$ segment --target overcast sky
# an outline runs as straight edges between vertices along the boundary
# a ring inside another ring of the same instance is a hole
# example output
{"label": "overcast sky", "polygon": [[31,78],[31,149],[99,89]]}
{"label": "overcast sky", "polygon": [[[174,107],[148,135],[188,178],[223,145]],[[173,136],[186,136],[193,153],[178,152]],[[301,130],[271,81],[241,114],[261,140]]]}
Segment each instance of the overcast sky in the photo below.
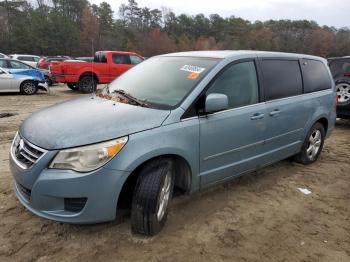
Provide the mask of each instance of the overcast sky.
{"label": "overcast sky", "polygon": [[[271,19],[290,19],[295,20],[302,19],[313,20],[322,25],[334,26],[338,28],[343,27],[350,27],[350,0],[202,0],[198,1],[180,0],[167,1],[157,0],[136,0],[140,7],[160,8],[164,6],[174,11],[177,15],[181,13],[192,14],[204,13],[206,15],[217,13],[225,17],[233,15],[239,17],[252,21],[260,20],[263,21]],[[90,2],[98,4],[104,1],[108,2],[112,7],[116,14],[121,3],[127,3],[127,0],[90,0]]]}

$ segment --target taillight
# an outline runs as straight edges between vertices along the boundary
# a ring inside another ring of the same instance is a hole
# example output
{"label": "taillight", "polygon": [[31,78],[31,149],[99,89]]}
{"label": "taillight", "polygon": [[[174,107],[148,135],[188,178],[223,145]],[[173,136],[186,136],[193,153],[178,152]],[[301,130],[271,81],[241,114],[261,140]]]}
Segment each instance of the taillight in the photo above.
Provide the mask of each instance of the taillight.
{"label": "taillight", "polygon": [[343,75],[346,77],[350,77],[350,72],[348,72]]}
{"label": "taillight", "polygon": [[337,106],[339,102],[339,98],[337,94],[336,96],[336,106]]}

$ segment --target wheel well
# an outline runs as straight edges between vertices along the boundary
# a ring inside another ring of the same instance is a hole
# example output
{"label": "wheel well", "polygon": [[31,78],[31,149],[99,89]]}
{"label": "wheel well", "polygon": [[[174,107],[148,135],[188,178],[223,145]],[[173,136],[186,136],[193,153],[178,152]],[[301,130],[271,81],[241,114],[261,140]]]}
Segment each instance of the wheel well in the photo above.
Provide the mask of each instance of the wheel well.
{"label": "wheel well", "polygon": [[38,86],[39,82],[38,80],[27,79],[25,80],[20,84],[20,88],[22,88],[23,84],[27,82],[33,82],[37,85],[35,86]]}
{"label": "wheel well", "polygon": [[123,210],[130,210],[131,206],[133,193],[141,170],[147,164],[160,158],[168,158],[175,162],[175,181],[174,196],[185,194],[190,192],[191,186],[191,181],[192,176],[190,167],[187,161],[183,157],[176,155],[163,155],[161,156],[155,157],[146,161],[138,166],[129,176],[125,182],[120,193],[118,200],[117,208],[117,212]]}
{"label": "wheel well", "polygon": [[92,72],[84,72],[84,73],[80,75],[79,80],[79,82],[82,78],[86,76],[90,76],[94,78],[96,82],[98,82],[98,78],[96,74]]}
{"label": "wheel well", "polygon": [[317,122],[322,124],[325,130],[325,133],[327,133],[328,129],[328,120],[326,118],[322,118],[317,121]]}

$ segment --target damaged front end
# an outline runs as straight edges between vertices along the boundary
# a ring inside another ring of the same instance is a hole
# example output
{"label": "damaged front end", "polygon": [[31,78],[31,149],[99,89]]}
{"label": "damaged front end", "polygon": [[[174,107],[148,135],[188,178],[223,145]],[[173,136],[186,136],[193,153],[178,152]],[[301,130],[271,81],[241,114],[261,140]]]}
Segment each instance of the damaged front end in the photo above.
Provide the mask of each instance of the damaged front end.
{"label": "damaged front end", "polygon": [[27,76],[31,77],[31,79],[38,82],[38,88],[45,91],[49,91],[49,88],[45,80],[45,76],[44,75],[41,71],[34,69],[9,69],[8,72],[12,74],[14,77],[15,78],[22,78],[23,76]]}

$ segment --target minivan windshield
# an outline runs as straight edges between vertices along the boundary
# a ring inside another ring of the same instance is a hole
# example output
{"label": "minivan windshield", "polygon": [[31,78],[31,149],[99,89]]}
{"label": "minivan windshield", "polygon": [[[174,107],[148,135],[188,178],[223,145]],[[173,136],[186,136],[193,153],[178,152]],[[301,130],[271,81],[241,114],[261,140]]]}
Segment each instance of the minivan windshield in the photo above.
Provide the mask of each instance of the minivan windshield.
{"label": "minivan windshield", "polygon": [[160,109],[170,109],[178,105],[192,90],[196,85],[214,66],[219,59],[191,57],[174,57],[164,56],[151,58],[134,67],[112,82],[103,92],[106,94],[119,96],[124,94],[150,107]]}

